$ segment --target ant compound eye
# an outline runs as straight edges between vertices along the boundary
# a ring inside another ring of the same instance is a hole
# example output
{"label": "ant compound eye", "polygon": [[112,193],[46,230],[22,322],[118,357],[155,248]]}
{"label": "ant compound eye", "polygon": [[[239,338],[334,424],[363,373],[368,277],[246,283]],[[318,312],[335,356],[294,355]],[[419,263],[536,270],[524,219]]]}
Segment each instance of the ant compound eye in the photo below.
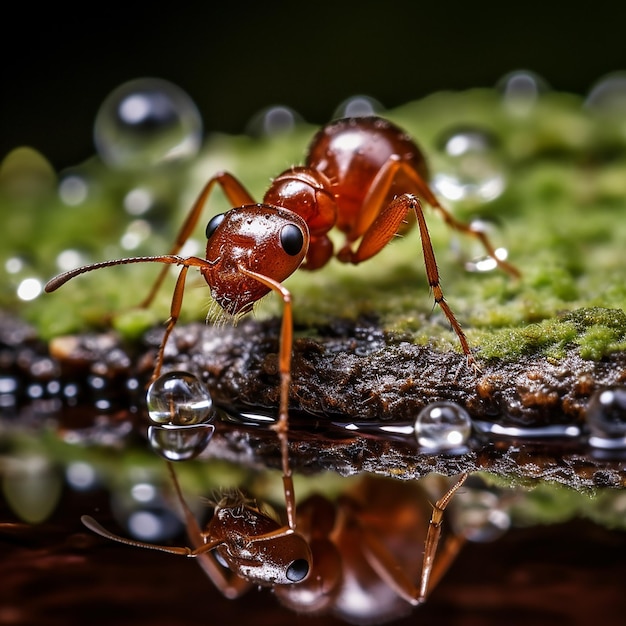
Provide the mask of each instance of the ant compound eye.
{"label": "ant compound eye", "polygon": [[222,222],[226,214],[222,213],[217,215],[216,215],[208,221],[206,228],[206,236],[208,240],[211,237]]}
{"label": "ant compound eye", "polygon": [[280,230],[280,238],[281,246],[288,255],[295,256],[301,252],[304,244],[304,236],[301,229],[297,226],[293,224],[287,224]]}
{"label": "ant compound eye", "polygon": [[301,581],[305,579],[309,572],[309,562],[305,559],[296,559],[289,565],[286,571],[286,578],[290,581],[296,583]]}

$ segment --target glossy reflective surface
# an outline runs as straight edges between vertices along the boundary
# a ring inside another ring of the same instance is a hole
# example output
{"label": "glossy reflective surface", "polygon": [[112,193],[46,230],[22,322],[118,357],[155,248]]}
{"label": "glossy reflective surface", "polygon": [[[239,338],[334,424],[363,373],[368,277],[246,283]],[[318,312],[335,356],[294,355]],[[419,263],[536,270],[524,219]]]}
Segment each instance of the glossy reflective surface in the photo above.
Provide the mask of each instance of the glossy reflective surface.
{"label": "glossy reflective surface", "polygon": [[[59,513],[46,523],[23,532],[13,531],[0,533],[0,573],[4,582],[0,591],[0,619],[5,624],[52,626],[59,624],[107,624],[205,626],[209,612],[213,623],[228,623],[232,620],[245,624],[283,626],[294,625],[294,613],[280,607],[270,592],[252,592],[242,601],[228,601],[209,585],[202,571],[187,559],[140,550],[132,551],[89,534],[77,520],[87,507],[107,507],[99,493],[86,497],[66,493]],[[427,604],[395,624],[413,626],[418,619],[423,623],[476,623],[499,626],[504,622],[518,626],[530,623],[548,626],[557,623],[592,623],[599,613],[607,626],[619,626],[626,608],[622,586],[626,548],[623,535],[581,523],[512,531],[493,544],[468,544]],[[340,620],[327,616],[305,618],[309,626],[339,626]]]}

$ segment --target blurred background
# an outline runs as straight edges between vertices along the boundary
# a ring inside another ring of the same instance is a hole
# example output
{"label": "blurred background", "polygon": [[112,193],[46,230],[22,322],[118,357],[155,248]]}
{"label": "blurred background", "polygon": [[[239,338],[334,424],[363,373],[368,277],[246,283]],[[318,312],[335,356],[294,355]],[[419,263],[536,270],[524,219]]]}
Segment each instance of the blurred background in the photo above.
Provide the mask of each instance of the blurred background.
{"label": "blurred background", "polygon": [[186,90],[201,110],[206,131],[243,132],[252,116],[265,106],[278,103],[290,106],[311,123],[325,123],[342,100],[354,94],[368,94],[390,108],[436,91],[493,85],[510,70],[529,69],[543,77],[554,89],[585,94],[606,73],[626,68],[626,46],[624,42],[624,8],[607,0],[569,5],[531,0],[518,4],[490,2],[459,3],[400,0],[347,2],[323,0],[302,4],[281,0],[269,3],[232,2],[156,5],[126,3],[86,5],[83,10],[50,4],[33,9],[29,3],[11,3],[11,13],[3,16],[5,34],[0,39],[0,158],[17,145],[30,145],[44,154],[58,170],[77,163],[93,154],[92,128],[95,115],[104,98],[118,85],[133,78],[152,76],[166,79]]}

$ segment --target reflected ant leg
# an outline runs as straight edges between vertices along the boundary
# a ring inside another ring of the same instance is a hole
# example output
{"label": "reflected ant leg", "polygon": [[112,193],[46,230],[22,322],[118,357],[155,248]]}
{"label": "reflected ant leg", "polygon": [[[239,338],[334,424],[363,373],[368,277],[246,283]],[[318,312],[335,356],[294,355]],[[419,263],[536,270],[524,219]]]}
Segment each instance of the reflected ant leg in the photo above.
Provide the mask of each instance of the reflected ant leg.
{"label": "reflected ant leg", "polygon": [[435,559],[440,538],[444,511],[458,490],[466,481],[468,474],[464,473],[450,489],[434,504],[426,539],[419,592],[419,596],[415,599],[417,604],[424,603],[430,591],[434,587],[453,561],[463,543],[463,538],[453,537],[437,561]]}
{"label": "reflected ant leg", "polygon": [[[221,187],[232,207],[255,204],[254,200],[240,182],[232,175],[226,172],[218,172],[205,185],[189,211],[185,220],[176,237],[175,242],[169,252],[170,255],[177,255],[180,250],[190,237],[196,227],[211,192],[216,184]],[[139,308],[148,308],[153,301],[164,280],[167,273],[167,268],[163,268],[151,288],[146,298],[139,304]]]}
{"label": "reflected ant leg", "polygon": [[[197,553],[197,562],[213,583],[224,596],[229,599],[234,599],[244,594],[250,587],[250,583],[244,579],[235,575],[229,577],[221,566],[217,563],[212,555],[205,552]],[[183,513],[188,537],[193,547],[197,551],[203,548],[206,544],[205,536],[189,507],[183,495],[173,464],[169,460],[166,464],[176,496]]]}
{"label": "reflected ant leg", "polygon": [[247,269],[240,267],[241,272],[254,278],[277,293],[283,299],[283,313],[281,327],[279,353],[280,391],[279,412],[278,421],[274,427],[280,442],[284,492],[288,524],[290,529],[295,529],[296,523],[296,505],[291,467],[289,461],[288,443],[289,415],[289,392],[291,381],[291,365],[293,338],[293,319],[291,294],[281,283],[270,278]]}
{"label": "reflected ant leg", "polygon": [[385,583],[407,602],[413,605],[418,605],[425,602],[429,594],[453,562],[466,538],[457,536],[447,537],[439,553],[437,552],[441,536],[441,529],[444,511],[457,491],[464,483],[468,475],[464,473],[460,478],[432,507],[432,512],[426,539],[419,588],[407,575],[375,532],[363,528],[363,551],[368,563]]}

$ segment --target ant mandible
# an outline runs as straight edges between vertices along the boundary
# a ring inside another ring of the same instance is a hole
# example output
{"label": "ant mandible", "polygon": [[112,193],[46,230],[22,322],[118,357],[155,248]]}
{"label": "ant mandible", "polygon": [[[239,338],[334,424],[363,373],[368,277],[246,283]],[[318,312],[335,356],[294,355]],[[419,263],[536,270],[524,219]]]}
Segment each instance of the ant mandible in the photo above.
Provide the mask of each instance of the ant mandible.
{"label": "ant mandible", "polygon": [[[279,348],[280,394],[278,418],[275,428],[280,444],[287,526],[272,525],[261,512],[250,506],[237,507],[237,511],[247,511],[245,518],[235,522],[232,507],[224,507],[214,526],[203,533],[187,511],[187,525],[196,550],[159,548],[181,554],[201,556],[214,549],[233,571],[249,581],[269,585],[293,583],[304,578],[310,570],[310,552],[305,538],[296,531],[296,508],[288,449],[288,401],[290,384],[293,330],[291,293],[281,283],[299,267],[311,270],[323,267],[335,253],[328,232],[335,226],[345,234],[345,242],[336,255],[340,262],[358,264],[376,255],[396,234],[409,213],[414,211],[421,238],[427,278],[434,297],[453,328],[470,365],[476,365],[465,335],[443,295],[433,248],[419,197],[433,207],[450,227],[477,238],[500,267],[515,277],[519,274],[513,266],[499,259],[485,233],[455,219],[439,202],[427,183],[428,173],[423,155],[411,138],[391,122],[375,117],[335,120],[321,129],[312,140],[305,165],[288,169],[273,180],[261,203],[257,204],[241,183],[228,172],[216,173],[206,184],[189,213],[169,254],[118,259],[88,265],[63,273],[47,283],[46,292],[52,292],[77,275],[106,267],[135,263],[160,263],[165,265],[142,306],[151,304],[167,273],[167,265],[182,266],[173,293],[169,317],[157,355],[152,380],[161,374],[165,347],[181,312],[185,280],[190,267],[198,268],[211,289],[211,295],[227,314],[235,317],[249,312],[255,303],[272,290],[283,299],[283,312]],[[177,255],[197,224],[215,184],[219,185],[234,208],[209,220],[206,231],[208,241],[205,258]],[[440,532],[441,518],[447,503],[464,480],[464,476],[434,507],[428,534],[420,587],[405,594],[414,604],[425,599]],[[136,545],[143,545],[114,536],[89,519],[88,526],[107,537]],[[214,581],[219,579],[214,563],[203,566]],[[245,563],[256,563],[259,569],[246,569]],[[389,570],[384,577],[394,579]],[[249,551],[237,552],[242,545]]]}

